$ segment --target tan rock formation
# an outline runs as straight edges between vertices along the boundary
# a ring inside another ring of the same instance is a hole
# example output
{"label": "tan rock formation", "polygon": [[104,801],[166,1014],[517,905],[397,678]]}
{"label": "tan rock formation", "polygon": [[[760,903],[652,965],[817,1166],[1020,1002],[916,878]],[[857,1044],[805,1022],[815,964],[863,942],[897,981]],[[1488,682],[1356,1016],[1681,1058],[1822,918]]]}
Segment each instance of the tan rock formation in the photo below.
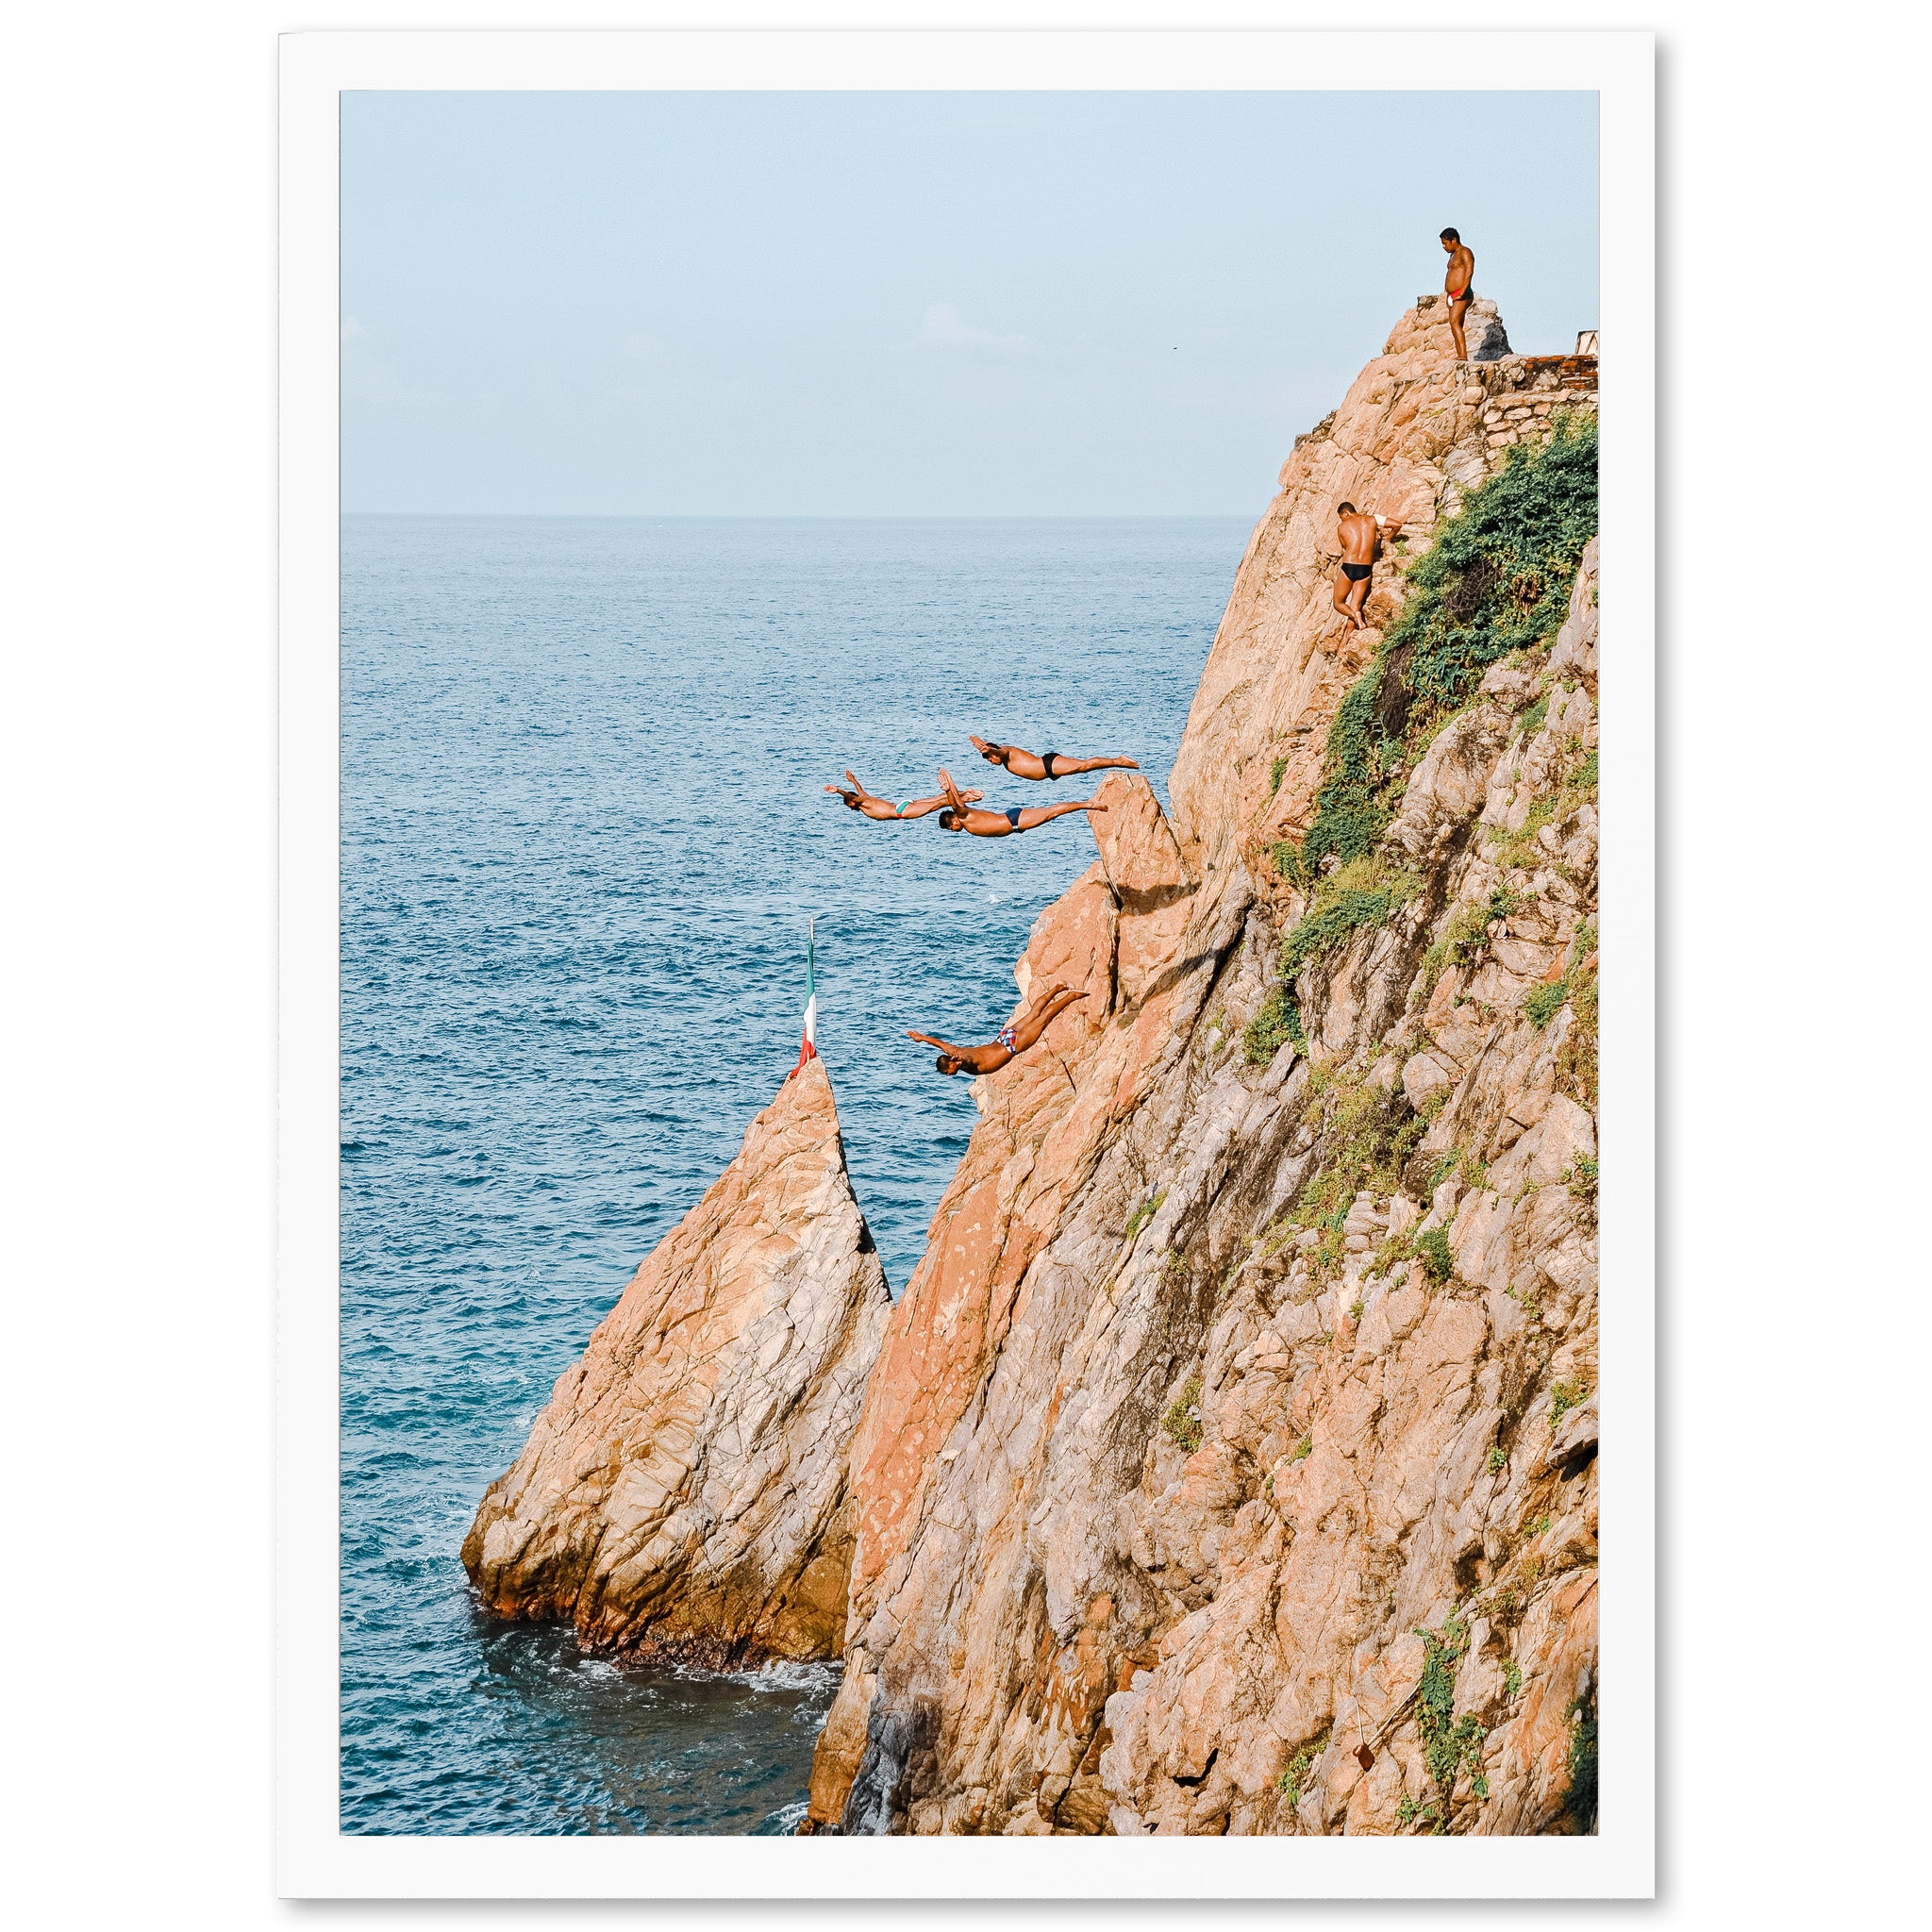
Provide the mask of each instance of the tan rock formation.
{"label": "tan rock formation", "polygon": [[[1282,934],[1307,904],[1264,853],[1310,823],[1327,728],[1379,638],[1348,636],[1330,607],[1335,505],[1342,497],[1407,523],[1368,605],[1377,624],[1400,610],[1403,571],[1510,442],[1541,433],[1557,405],[1593,406],[1594,362],[1524,358],[1456,365],[1440,299],[1424,298],[1328,421],[1299,441],[1241,567],[1172,774],[1173,825],[1139,776],[1108,779],[1098,864],[1041,917],[1015,974],[1023,991],[1044,973],[1091,990],[1032,1052],[978,1084],[979,1121],[885,1341],[850,1453],[856,1530],[845,1675],[815,1760],[808,1830],[1023,1833],[1570,1829],[1565,1808],[1595,1669],[1594,1006],[1595,812],[1577,775],[1595,736],[1594,547],[1577,578],[1568,624],[1545,658],[1505,661],[1418,763],[1382,849],[1422,884],[1388,919],[1302,971],[1297,990],[1308,1043],[1251,1065],[1242,1034],[1267,999]],[[1318,1185],[1344,1191],[1319,1225],[1299,1206]],[[1357,1160],[1405,1122],[1395,1154]]]}
{"label": "tan rock formation", "polygon": [[502,1615],[573,1622],[583,1642],[597,1649],[664,1651],[717,1662],[764,1656],[796,1658],[836,1656],[842,1635],[851,1545],[845,1452],[891,1308],[883,1269],[849,1186],[830,1082],[821,1060],[794,1074],[748,1128],[739,1156],[644,1263],[555,1391],[511,1470],[486,1492],[461,1555],[483,1603]]}

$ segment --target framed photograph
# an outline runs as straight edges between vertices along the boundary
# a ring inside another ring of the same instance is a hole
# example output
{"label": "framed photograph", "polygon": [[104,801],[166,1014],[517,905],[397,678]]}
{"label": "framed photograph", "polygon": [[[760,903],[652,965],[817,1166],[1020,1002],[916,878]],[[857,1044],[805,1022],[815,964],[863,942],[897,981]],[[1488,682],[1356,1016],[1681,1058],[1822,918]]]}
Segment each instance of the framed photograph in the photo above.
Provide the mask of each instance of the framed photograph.
{"label": "framed photograph", "polygon": [[1648,34],[742,31],[291,34],[281,49],[282,1059],[278,1727],[281,1890],[304,1896],[963,1897],[1649,1897],[1653,1888],[1653,83]]}

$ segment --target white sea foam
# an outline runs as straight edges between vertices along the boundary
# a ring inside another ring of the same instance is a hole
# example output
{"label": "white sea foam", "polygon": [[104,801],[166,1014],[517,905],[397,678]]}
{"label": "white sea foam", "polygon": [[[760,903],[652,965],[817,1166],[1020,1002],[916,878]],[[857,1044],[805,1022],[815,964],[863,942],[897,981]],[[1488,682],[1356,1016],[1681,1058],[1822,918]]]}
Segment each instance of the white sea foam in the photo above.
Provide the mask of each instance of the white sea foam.
{"label": "white sea foam", "polygon": [[756,1671],[745,1674],[743,1680],[757,1690],[835,1691],[842,1674],[842,1666],[835,1661],[795,1662],[772,1660]]}
{"label": "white sea foam", "polygon": [[792,1835],[808,1809],[808,1801],[801,1801],[783,1807],[772,1815],[760,1827],[759,1835]]}
{"label": "white sea foam", "polygon": [[774,1659],[758,1666],[734,1670],[716,1671],[687,1663],[672,1667],[675,1675],[695,1680],[734,1683],[758,1692],[834,1692],[842,1674],[842,1665],[836,1661],[800,1661]]}

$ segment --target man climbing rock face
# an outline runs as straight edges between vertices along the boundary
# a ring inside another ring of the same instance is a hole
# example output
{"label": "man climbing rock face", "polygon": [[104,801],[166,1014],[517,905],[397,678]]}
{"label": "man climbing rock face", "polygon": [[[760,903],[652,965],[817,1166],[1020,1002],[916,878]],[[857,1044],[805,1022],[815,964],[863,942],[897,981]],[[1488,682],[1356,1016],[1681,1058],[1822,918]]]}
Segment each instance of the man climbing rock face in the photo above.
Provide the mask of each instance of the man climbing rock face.
{"label": "man climbing rock face", "polygon": [[1072,992],[1064,983],[1056,983],[1038,995],[1019,1020],[1001,1029],[993,1042],[976,1046],[955,1045],[939,1037],[908,1029],[908,1037],[941,1049],[935,1062],[938,1072],[950,1077],[967,1070],[976,1076],[995,1072],[1036,1043],[1051,1021],[1069,1007],[1084,1000],[1087,994]]}
{"label": "man climbing rock face", "polygon": [[1462,323],[1473,302],[1474,254],[1462,243],[1457,229],[1448,227],[1441,231],[1440,239],[1450,258],[1443,288],[1449,304],[1450,322],[1457,361],[1469,359]]}
{"label": "man climbing rock face", "polygon": [[1343,559],[1335,581],[1333,604],[1356,631],[1366,627],[1363,609],[1370,586],[1379,537],[1394,538],[1402,527],[1401,523],[1385,524],[1381,518],[1357,511],[1353,504],[1345,501],[1338,507],[1338,537]]}

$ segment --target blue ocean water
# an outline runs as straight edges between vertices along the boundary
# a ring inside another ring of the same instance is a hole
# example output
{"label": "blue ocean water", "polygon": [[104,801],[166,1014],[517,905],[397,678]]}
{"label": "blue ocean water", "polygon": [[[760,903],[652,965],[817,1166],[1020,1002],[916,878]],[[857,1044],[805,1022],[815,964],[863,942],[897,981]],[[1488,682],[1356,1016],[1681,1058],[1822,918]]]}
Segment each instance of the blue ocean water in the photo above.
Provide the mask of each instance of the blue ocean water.
{"label": "blue ocean water", "polygon": [[500,1624],[475,1611],[457,1554],[475,1507],[640,1260],[716,1177],[797,1055],[807,914],[818,916],[819,1042],[837,1092],[854,1183],[897,1294],[976,1116],[966,1081],[941,1079],[905,1028],[989,1040],[1016,997],[1010,972],[1034,919],[1096,856],[1083,817],[996,842],[864,821],[822,790],[848,766],[896,801],[933,791],[940,763],[998,805],[1086,795],[1082,781],[1026,786],[978,761],[967,732],[1072,753],[1136,756],[1160,791],[1248,530],[1237,520],[854,522],[346,517],[342,533],[342,1829],[365,1834],[784,1831],[801,1815],[812,1746],[838,1680],[835,1665],[729,1675],[620,1669],[578,1655],[567,1632]]}

